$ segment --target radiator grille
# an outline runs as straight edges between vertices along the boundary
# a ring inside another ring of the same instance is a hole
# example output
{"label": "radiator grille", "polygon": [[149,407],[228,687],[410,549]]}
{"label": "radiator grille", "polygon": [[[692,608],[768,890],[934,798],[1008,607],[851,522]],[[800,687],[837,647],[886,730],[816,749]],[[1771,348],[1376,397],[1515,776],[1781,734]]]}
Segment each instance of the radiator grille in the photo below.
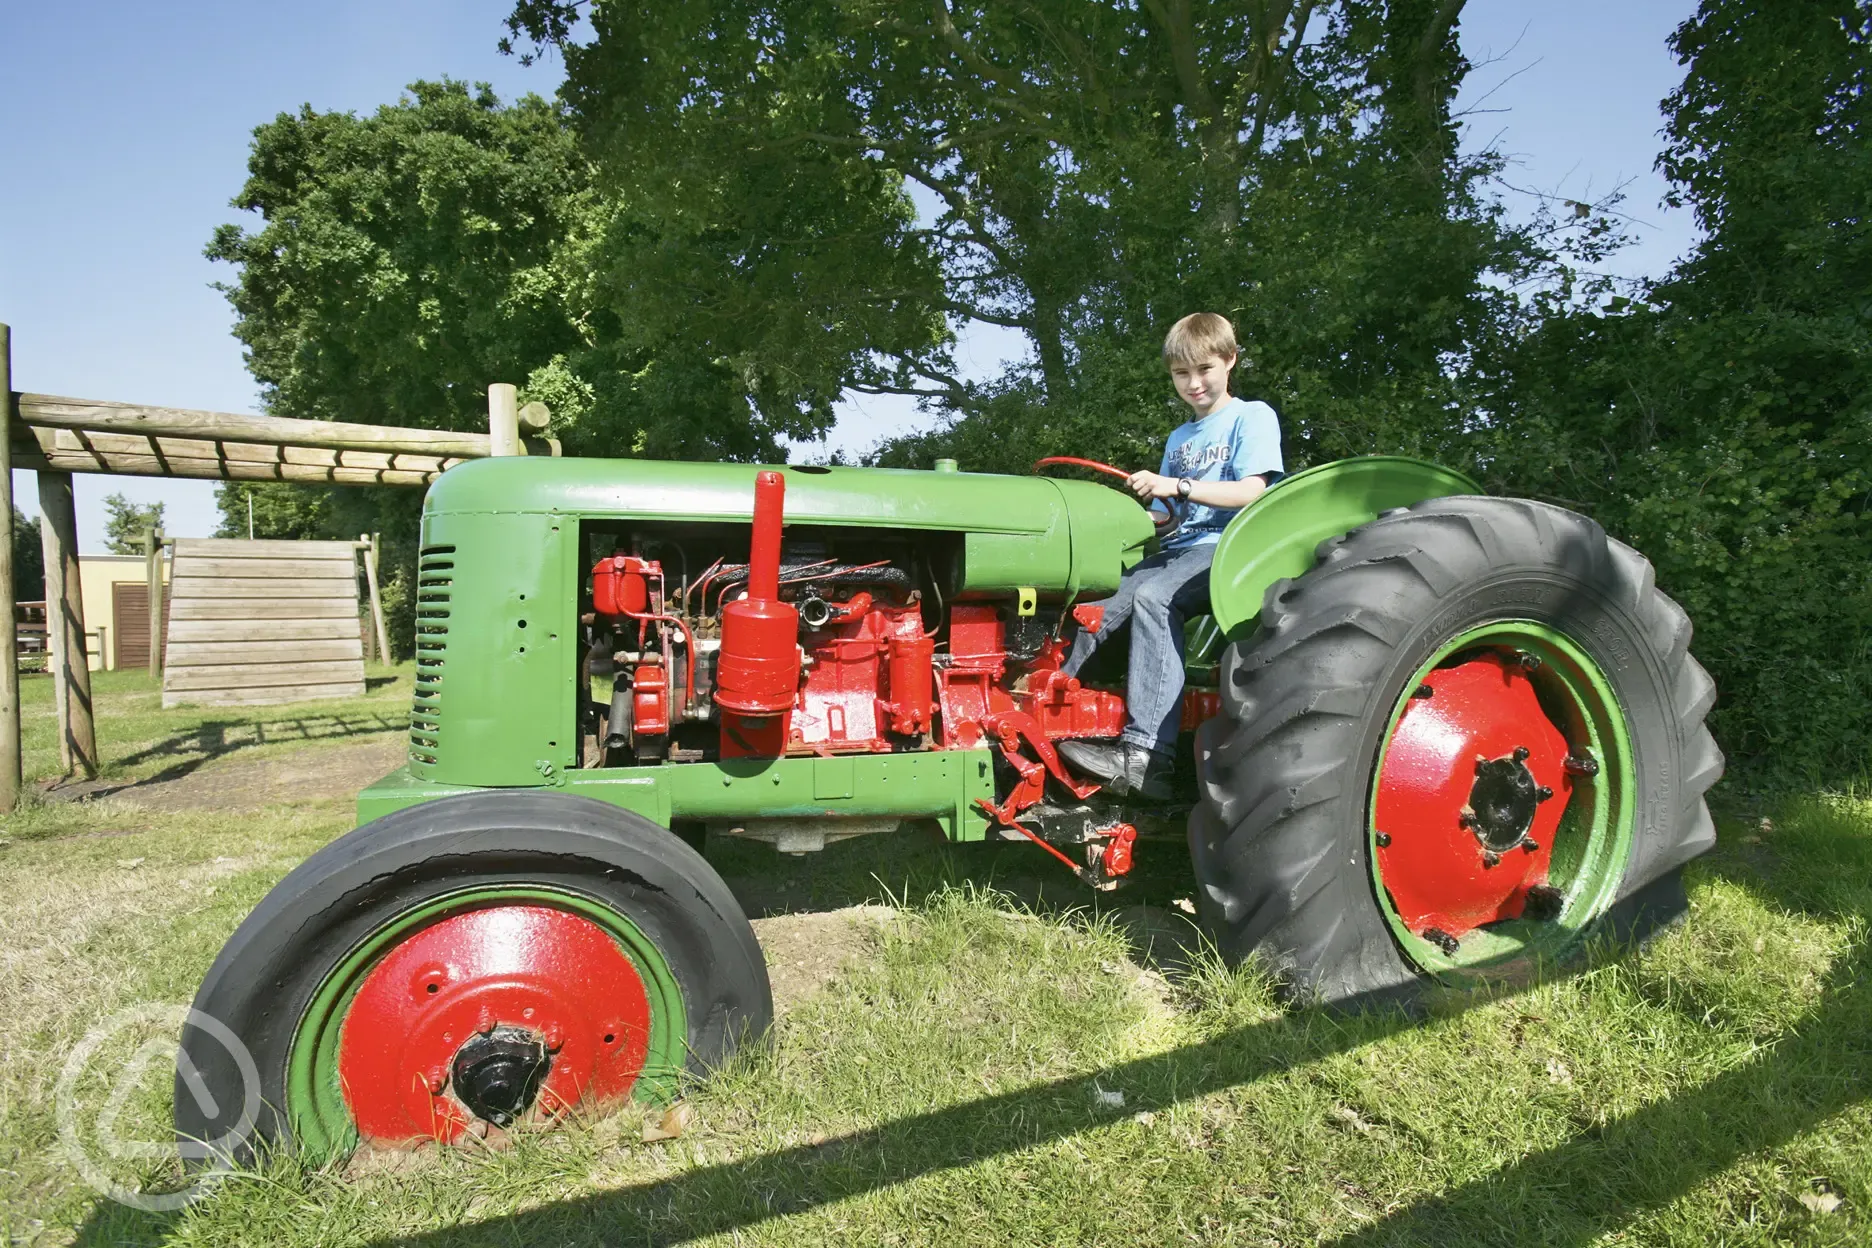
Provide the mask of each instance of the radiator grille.
{"label": "radiator grille", "polygon": [[441,738],[441,711],[456,547],[452,546],[428,546],[420,550],[415,615],[416,676],[410,727],[410,757],[413,763],[436,764]]}

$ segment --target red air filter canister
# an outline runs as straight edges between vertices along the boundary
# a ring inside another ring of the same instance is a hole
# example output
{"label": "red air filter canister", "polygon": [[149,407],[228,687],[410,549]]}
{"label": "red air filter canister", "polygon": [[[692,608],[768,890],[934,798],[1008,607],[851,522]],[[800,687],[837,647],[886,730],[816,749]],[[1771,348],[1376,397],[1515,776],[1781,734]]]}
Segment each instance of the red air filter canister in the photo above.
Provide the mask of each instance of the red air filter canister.
{"label": "red air filter canister", "polygon": [[779,472],[762,471],[756,477],[747,597],[729,603],[722,611],[722,642],[717,661],[715,701],[723,708],[723,753],[731,757],[783,753],[800,679],[797,609],[777,599],[785,481]]}

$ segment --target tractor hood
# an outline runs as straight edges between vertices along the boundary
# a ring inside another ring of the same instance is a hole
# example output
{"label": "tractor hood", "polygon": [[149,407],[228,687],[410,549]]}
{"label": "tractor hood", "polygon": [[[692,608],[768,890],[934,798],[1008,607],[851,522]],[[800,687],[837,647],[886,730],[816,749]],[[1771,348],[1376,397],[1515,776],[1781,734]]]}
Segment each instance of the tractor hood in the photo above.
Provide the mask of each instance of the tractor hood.
{"label": "tractor hood", "polygon": [[[963,591],[972,594],[1004,593],[1030,586],[1049,594],[1104,594],[1116,588],[1121,568],[1137,560],[1153,531],[1144,509],[1115,489],[1090,482],[963,472],[793,465],[779,468],[786,480],[786,523],[963,534]],[[469,462],[447,471],[430,487],[424,506],[425,530],[448,529],[451,516],[523,514],[702,522],[751,523],[755,477],[763,465],[582,458],[502,457]]]}

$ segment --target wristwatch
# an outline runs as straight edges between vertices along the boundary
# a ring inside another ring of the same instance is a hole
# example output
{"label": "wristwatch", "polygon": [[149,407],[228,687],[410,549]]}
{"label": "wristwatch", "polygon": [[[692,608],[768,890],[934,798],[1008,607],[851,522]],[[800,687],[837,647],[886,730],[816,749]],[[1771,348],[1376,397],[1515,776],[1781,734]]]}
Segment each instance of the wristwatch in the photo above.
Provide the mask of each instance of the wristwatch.
{"label": "wristwatch", "polygon": [[1190,478],[1185,477],[1178,480],[1177,487],[1177,498],[1180,500],[1188,500],[1194,484]]}

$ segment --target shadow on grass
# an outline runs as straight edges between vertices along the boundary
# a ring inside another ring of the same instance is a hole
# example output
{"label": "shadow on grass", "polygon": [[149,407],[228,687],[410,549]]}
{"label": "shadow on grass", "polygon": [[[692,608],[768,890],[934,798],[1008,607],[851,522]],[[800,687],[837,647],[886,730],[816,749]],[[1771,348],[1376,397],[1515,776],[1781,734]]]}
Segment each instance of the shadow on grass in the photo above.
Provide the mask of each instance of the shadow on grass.
{"label": "shadow on grass", "polygon": [[205,721],[110,762],[111,771],[132,770],[149,763],[166,759],[175,760],[148,776],[137,778],[112,778],[56,784],[45,792],[52,800],[79,800],[123,794],[188,777],[206,764],[249,750],[280,743],[327,741],[405,731],[406,721],[375,714],[351,716],[315,715],[276,720],[217,719]]}
{"label": "shadow on grass", "polygon": [[[1776,1147],[1872,1094],[1872,951],[1862,941],[1837,960],[1813,1012],[1791,1023],[1785,1038],[1750,1061],[1674,1097],[1654,1102],[1448,1191],[1423,1198],[1336,1241],[1348,1245],[1469,1242],[1588,1243],[1668,1204],[1745,1156]],[[988,1158],[1078,1136],[1115,1120],[1092,1107],[1093,1072],[896,1120],[834,1140],[696,1168],[662,1181],[555,1203],[519,1214],[375,1242],[387,1245],[676,1243],[739,1231]],[[1407,1030],[1416,1022],[1394,1009],[1356,1010],[1347,1014],[1298,1011],[1171,1051],[1096,1071],[1099,1085],[1125,1091],[1125,1112],[1162,1111],[1184,1101],[1274,1076]],[[76,1240],[88,1246],[162,1237],[174,1219],[96,1212]],[[1747,863],[1725,856],[1707,865],[1784,908],[1836,919],[1850,916],[1783,891]]]}

